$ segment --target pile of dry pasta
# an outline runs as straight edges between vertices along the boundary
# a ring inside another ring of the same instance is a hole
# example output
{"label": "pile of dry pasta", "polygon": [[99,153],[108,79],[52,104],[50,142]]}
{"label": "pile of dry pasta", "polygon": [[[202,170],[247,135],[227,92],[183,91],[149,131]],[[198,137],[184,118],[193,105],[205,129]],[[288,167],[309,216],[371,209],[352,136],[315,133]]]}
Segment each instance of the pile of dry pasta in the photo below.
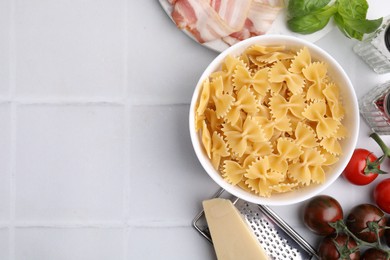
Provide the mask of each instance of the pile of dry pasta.
{"label": "pile of dry pasta", "polygon": [[204,148],[213,165],[228,182],[263,197],[268,197],[275,193],[286,192],[315,183],[322,183],[326,177],[326,168],[338,161],[342,152],[340,141],[348,135],[342,123],[345,111],[342,105],[337,84],[330,79],[328,73],[328,66],[325,62],[313,60],[307,46],[297,51],[288,50],[283,46],[266,46],[254,45],[246,49],[239,57],[227,56],[223,62],[220,70],[211,74],[203,83],[195,113],[196,129],[200,134]]}

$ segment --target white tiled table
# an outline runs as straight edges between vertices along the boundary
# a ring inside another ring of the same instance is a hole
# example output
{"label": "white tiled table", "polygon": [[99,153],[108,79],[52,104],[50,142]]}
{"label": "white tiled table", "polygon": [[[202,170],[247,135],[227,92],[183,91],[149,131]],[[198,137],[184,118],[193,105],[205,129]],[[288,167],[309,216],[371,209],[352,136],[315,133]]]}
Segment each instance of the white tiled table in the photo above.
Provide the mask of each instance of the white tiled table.
{"label": "white tiled table", "polygon": [[[192,91],[202,71],[217,54],[197,44],[177,30],[156,1],[93,0],[0,0],[0,144],[0,259],[28,260],[173,259],[214,259],[212,247],[191,226],[191,221],[200,208],[201,201],[212,196],[218,187],[203,171],[194,154],[189,137],[187,118]],[[347,39],[336,29],[316,43],[332,54],[344,67],[351,78],[359,97],[376,85],[390,79],[390,75],[377,75],[351,51],[355,41]],[[338,198],[346,211],[358,202],[371,202],[371,188],[353,187],[340,179],[324,192]],[[303,227],[299,214],[302,204],[282,208],[272,207],[291,225],[314,245],[319,241]],[[390,2],[372,0],[369,14],[373,17],[390,14]],[[380,149],[368,138],[369,128],[362,122],[358,146],[368,147],[378,154]]]}

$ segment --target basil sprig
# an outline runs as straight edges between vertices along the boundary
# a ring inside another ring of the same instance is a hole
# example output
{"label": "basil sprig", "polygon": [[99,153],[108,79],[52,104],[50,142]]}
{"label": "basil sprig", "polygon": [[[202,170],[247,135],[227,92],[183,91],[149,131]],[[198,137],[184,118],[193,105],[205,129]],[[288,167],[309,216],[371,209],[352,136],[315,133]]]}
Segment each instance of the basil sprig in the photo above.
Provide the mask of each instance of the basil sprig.
{"label": "basil sprig", "polygon": [[347,37],[362,40],[364,35],[365,34],[373,32],[381,25],[383,18],[379,18],[374,20],[370,20],[366,19],[367,12],[369,7],[366,0],[336,0],[331,2],[330,0],[290,0],[288,6],[288,12],[289,16],[288,25],[292,31],[303,34],[310,34],[324,28],[333,16],[335,22],[338,27]]}

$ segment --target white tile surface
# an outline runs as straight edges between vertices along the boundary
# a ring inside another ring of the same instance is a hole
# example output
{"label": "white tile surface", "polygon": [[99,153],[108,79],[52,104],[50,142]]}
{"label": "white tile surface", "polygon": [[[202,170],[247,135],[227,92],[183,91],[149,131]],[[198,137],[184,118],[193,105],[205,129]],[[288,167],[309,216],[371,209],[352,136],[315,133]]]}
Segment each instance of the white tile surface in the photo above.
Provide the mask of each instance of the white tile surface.
{"label": "white tile surface", "polygon": [[0,97],[1,97],[9,93],[9,89],[10,81],[9,83],[10,75],[10,39],[11,41],[10,35],[11,29],[10,31],[11,25],[11,0],[2,0],[0,3]]}
{"label": "white tile surface", "polygon": [[16,154],[16,178],[15,183],[16,197],[16,220],[21,221],[101,221],[123,220],[123,205],[125,165],[125,148],[124,107],[117,105],[79,105],[75,104],[49,105],[22,105],[17,109]]}
{"label": "white tile surface", "polygon": [[45,259],[68,260],[79,260],[92,259],[97,260],[120,259],[124,259],[124,234],[122,229],[102,229],[86,228],[72,229],[50,228],[18,228],[15,232],[16,242],[15,255],[15,259],[20,260],[40,260]]}
{"label": "white tile surface", "polygon": [[0,120],[1,124],[0,131],[0,223],[8,221],[10,218],[10,187],[11,183],[10,179],[11,173],[11,127],[10,105],[7,103],[0,103]]}
{"label": "white tile surface", "polygon": [[9,241],[10,241],[9,233],[9,229],[7,228],[0,228],[0,259],[5,260],[11,259],[10,258],[10,245]]}
{"label": "white tile surface", "polygon": [[[133,207],[129,218],[136,223],[154,222],[171,223],[176,221],[188,225],[199,209],[200,200],[210,197],[217,188],[202,168],[197,160],[190,141],[187,118],[189,105],[168,105],[166,106],[135,106],[131,108],[131,117],[130,152],[131,156],[130,187],[130,195]],[[142,156],[135,156],[141,151],[146,153]]]}
{"label": "white tile surface", "polygon": [[81,96],[118,97],[124,94],[124,76],[126,26],[125,21],[125,0],[76,1],[78,0],[62,1],[15,0],[15,39],[16,59],[15,74],[16,93],[21,96],[46,97],[77,97]]}
{"label": "white tile surface", "polygon": [[[191,259],[214,260],[216,259],[215,254],[213,250],[212,245],[195,232],[191,227],[176,227],[172,228],[155,227],[151,228],[145,227],[136,228],[129,229],[128,253],[127,260],[144,259],[144,260],[161,259]],[[142,247],[138,246],[139,241],[147,241],[147,246]],[[190,240],[183,240],[183,238],[190,238]]]}

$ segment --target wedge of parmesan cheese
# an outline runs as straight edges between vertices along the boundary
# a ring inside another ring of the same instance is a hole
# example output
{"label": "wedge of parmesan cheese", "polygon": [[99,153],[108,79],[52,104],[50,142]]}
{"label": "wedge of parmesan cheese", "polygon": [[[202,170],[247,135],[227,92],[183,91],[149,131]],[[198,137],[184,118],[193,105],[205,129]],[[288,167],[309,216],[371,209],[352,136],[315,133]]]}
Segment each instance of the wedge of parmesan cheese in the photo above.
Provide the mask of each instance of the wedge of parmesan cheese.
{"label": "wedge of parmesan cheese", "polygon": [[216,254],[218,260],[266,260],[271,259],[266,255],[265,251],[250,228],[234,205],[230,200],[218,198],[203,201],[203,207]]}

